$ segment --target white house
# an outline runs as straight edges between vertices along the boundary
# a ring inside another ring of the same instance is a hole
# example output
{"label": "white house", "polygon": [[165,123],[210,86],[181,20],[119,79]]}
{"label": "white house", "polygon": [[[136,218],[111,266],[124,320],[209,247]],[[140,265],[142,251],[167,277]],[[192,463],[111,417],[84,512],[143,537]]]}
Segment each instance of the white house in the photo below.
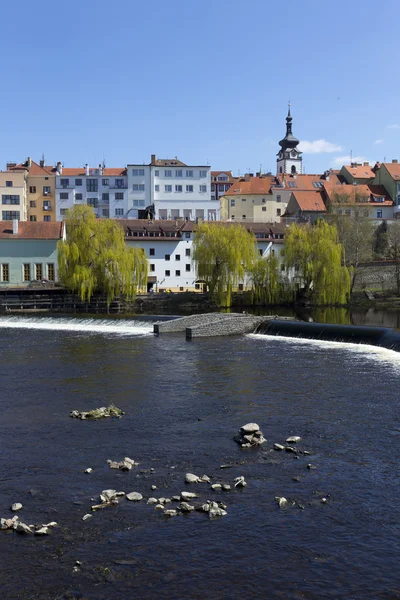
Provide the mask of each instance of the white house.
{"label": "white house", "polygon": [[220,212],[219,201],[211,198],[211,175],[210,166],[190,166],[177,159],[157,159],[156,155],[152,155],[150,165],[131,164],[127,165],[128,181],[128,218],[145,218],[150,217],[162,220],[174,220],[178,219],[198,221],[216,221],[220,219]]}
{"label": "white house", "polygon": [[59,161],[56,167],[56,220],[61,220],[65,217],[67,210],[78,204],[89,205],[93,207],[97,216],[101,218],[126,218],[128,211],[128,180],[126,168],[106,168],[100,165],[96,168],[90,168],[88,164],[81,168],[64,168]]}

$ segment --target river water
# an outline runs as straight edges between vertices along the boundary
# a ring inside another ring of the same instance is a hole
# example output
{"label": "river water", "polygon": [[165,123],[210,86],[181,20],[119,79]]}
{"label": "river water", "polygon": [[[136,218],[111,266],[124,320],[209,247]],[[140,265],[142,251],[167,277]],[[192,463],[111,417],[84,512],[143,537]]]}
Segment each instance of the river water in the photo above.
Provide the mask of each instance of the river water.
{"label": "river water", "polygon": [[[1,317],[0,516],[11,517],[10,504],[21,501],[20,519],[29,524],[56,521],[59,525],[46,537],[27,536],[0,530],[0,597],[5,599],[50,600],[77,598],[92,600],[213,599],[400,599],[398,502],[400,487],[398,474],[400,353],[368,346],[264,336],[200,339],[187,343],[181,335],[151,336],[151,322],[128,320],[109,321],[65,318]],[[145,497],[170,497],[184,490],[196,491],[201,501],[211,498],[225,501],[228,515],[212,520],[199,511],[169,519],[143,501],[137,503],[121,500],[120,505],[97,511],[88,521],[81,521],[103,489],[138,491]],[[257,421],[268,441],[261,449],[242,450],[232,439],[241,424]],[[87,410],[113,402],[127,413],[121,419],[92,422],[69,418],[71,409]],[[213,493],[207,484],[184,484],[185,472],[210,475],[213,482],[232,483],[236,476],[245,476],[248,487]],[[312,453],[308,456],[273,451],[274,442],[283,443],[289,435],[301,435],[299,447]],[[129,472],[108,469],[107,459],[120,460],[127,455],[140,463]],[[288,507],[280,510],[274,497],[283,496],[290,500]],[[83,565],[73,573],[76,561]]]}

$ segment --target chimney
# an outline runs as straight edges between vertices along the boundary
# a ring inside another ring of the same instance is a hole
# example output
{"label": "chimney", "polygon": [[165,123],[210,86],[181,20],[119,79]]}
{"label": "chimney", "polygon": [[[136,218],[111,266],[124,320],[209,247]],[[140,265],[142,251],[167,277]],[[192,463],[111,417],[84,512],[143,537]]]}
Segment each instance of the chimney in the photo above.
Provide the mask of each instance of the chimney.
{"label": "chimney", "polygon": [[86,162],[85,167],[85,172],[86,176],[89,176],[90,172],[89,174],[89,166]]}
{"label": "chimney", "polygon": [[43,168],[44,168],[45,164],[45,158],[43,153],[42,158],[40,161],[40,167]]}
{"label": "chimney", "polygon": [[364,162],[363,165],[365,167],[369,166],[369,162]]}
{"label": "chimney", "polygon": [[396,159],[392,159],[392,163],[394,164],[398,164],[398,160]]}
{"label": "chimney", "polygon": [[103,175],[103,168],[101,164],[99,164],[99,170],[98,168],[99,172],[99,175]]}
{"label": "chimney", "polygon": [[13,235],[18,235],[18,231],[19,225],[18,219],[13,219]]}
{"label": "chimney", "polygon": [[156,160],[156,156],[157,155],[153,154],[151,156],[151,164],[154,165],[155,165]]}
{"label": "chimney", "polygon": [[32,160],[31,157],[28,157],[27,160],[27,164],[28,168],[31,168],[32,164]]}
{"label": "chimney", "polygon": [[59,161],[56,166],[56,171],[57,175],[61,175],[62,173],[62,163]]}
{"label": "chimney", "polygon": [[6,165],[6,170],[9,170],[15,167],[16,167],[16,163],[14,162],[8,162]]}

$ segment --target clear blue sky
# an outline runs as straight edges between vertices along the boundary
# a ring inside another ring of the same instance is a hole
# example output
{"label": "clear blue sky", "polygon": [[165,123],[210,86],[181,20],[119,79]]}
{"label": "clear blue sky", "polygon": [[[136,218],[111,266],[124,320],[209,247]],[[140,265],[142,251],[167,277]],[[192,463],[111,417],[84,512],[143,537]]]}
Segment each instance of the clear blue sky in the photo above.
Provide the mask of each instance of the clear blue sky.
{"label": "clear blue sky", "polygon": [[267,0],[210,0],[200,3],[189,0],[139,2],[135,0],[69,0],[65,2],[20,0],[19,4],[8,2],[2,6],[0,128],[0,168],[4,170],[6,161],[20,161],[29,156],[38,161],[44,151],[48,164],[60,160],[67,166],[96,165],[105,157],[107,166],[122,166],[130,162],[149,162],[151,152],[160,157],[177,157],[189,164],[210,164],[215,169],[231,169],[235,174],[260,168],[275,170],[277,143],[284,135],[287,101],[291,99],[294,135],[307,142],[303,158],[306,172],[321,172],[350,154],[368,161],[400,158],[399,0],[329,0],[287,0],[278,3]]}

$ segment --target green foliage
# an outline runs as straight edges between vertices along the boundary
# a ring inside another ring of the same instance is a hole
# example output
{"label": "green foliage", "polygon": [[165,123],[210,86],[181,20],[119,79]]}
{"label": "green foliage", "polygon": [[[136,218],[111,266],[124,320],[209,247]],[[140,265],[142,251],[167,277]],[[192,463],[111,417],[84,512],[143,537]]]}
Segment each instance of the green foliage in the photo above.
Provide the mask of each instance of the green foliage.
{"label": "green foliage", "polygon": [[293,300],[293,294],[291,289],[288,289],[281,275],[280,266],[278,259],[275,255],[271,253],[266,258],[258,257],[249,270],[249,275],[252,286],[252,298],[254,303],[259,304],[276,304],[288,301]]}
{"label": "green foliage", "polygon": [[134,298],[138,290],[146,285],[148,269],[147,261],[144,251],[139,248],[128,248],[125,243],[123,229],[116,221],[105,219],[96,219],[94,212],[91,207],[77,205],[68,211],[66,219],[66,240],[58,242],[58,255],[60,280],[64,286],[74,292],[79,293],[81,299],[89,301],[94,292],[100,292],[106,295],[109,304],[118,295],[122,294],[130,299]]}
{"label": "green foliage", "polygon": [[395,273],[395,278],[396,290],[397,294],[400,294],[400,221],[395,220],[388,229],[388,237],[389,247],[388,254],[390,258],[394,261]]}
{"label": "green foliage", "polygon": [[256,237],[239,224],[231,224],[227,225],[214,223],[204,223],[198,226],[194,243],[193,259],[197,264],[197,277],[207,284],[211,298],[221,306],[227,307],[231,305],[232,290],[240,281],[244,281],[245,277],[256,257]]}
{"label": "green foliage", "polygon": [[381,259],[386,258],[388,253],[389,248],[388,237],[388,226],[386,221],[383,221],[376,229],[374,234],[373,243],[373,250],[376,258]]}
{"label": "green foliage", "polygon": [[309,224],[305,225],[292,224],[285,235],[285,246],[283,251],[286,267],[296,271],[305,295],[315,304],[321,305],[336,304],[343,304],[347,302],[350,291],[350,274],[348,268],[342,265],[343,253],[342,246],[339,242],[336,226],[328,224],[326,221],[320,220],[313,226]]}

